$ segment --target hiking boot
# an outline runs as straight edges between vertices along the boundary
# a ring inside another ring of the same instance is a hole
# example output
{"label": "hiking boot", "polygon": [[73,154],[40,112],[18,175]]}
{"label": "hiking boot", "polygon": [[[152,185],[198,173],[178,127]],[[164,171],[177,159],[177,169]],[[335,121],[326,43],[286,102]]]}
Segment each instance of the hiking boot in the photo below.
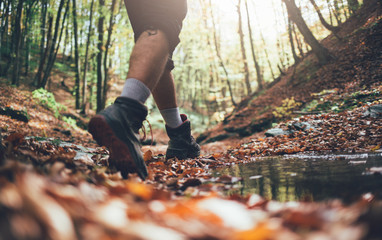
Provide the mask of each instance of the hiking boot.
{"label": "hiking boot", "polygon": [[91,119],[89,123],[89,131],[93,136],[99,145],[107,147],[110,151],[109,164],[119,170],[124,178],[127,178],[128,173],[137,173],[143,181],[147,176],[147,169],[142,156],[140,140],[139,139],[139,130],[142,126],[142,123],[145,119],[147,115],[147,108],[141,103],[135,100],[124,97],[118,97],[113,104],[100,112]]}
{"label": "hiking boot", "polygon": [[183,123],[182,125],[176,128],[171,128],[166,125],[166,130],[170,140],[168,144],[168,148],[166,152],[166,157],[167,159],[175,157],[179,159],[194,158],[198,157],[200,154],[200,146],[196,142],[191,133],[191,125],[189,120],[188,120],[186,115],[181,114],[181,116]]}

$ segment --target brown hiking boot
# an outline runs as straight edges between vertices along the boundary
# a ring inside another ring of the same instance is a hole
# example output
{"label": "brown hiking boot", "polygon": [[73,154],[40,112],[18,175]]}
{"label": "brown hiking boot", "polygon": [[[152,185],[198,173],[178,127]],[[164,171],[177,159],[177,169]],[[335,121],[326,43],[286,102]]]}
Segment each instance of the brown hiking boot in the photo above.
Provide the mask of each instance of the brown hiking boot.
{"label": "brown hiking boot", "polygon": [[191,133],[191,124],[186,115],[182,114],[181,116],[183,123],[182,125],[176,128],[171,128],[166,125],[166,130],[170,140],[168,144],[168,148],[166,152],[166,157],[167,159],[175,157],[179,159],[194,158],[198,157],[200,154],[200,146],[196,142]]}
{"label": "brown hiking boot", "polygon": [[118,97],[112,106],[110,106],[100,112],[89,121],[89,131],[93,136],[99,145],[107,147],[110,151],[109,164],[119,170],[124,178],[127,178],[128,173],[137,173],[143,181],[147,176],[147,169],[142,156],[141,146],[138,133],[147,115],[147,108],[140,102],[124,97]]}

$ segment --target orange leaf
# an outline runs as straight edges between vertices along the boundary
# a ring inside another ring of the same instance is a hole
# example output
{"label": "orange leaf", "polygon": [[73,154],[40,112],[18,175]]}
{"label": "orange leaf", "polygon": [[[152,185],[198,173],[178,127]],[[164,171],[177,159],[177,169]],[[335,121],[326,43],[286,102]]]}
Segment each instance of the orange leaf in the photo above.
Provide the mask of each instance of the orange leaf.
{"label": "orange leaf", "polygon": [[234,239],[239,240],[266,240],[271,239],[273,234],[274,234],[274,231],[267,226],[267,224],[263,224],[265,223],[261,224],[255,228],[250,230],[239,232],[237,234],[234,238]]}
{"label": "orange leaf", "polygon": [[144,200],[150,200],[152,196],[152,188],[145,184],[131,182],[130,181],[126,183],[126,186],[129,191],[130,192],[138,197],[139,197]]}
{"label": "orange leaf", "polygon": [[151,160],[152,158],[153,153],[151,152],[153,151],[149,150],[145,152],[143,158],[145,162]]}
{"label": "orange leaf", "polygon": [[379,145],[378,145],[374,147],[370,150],[374,152],[375,151],[379,150],[381,146]]}

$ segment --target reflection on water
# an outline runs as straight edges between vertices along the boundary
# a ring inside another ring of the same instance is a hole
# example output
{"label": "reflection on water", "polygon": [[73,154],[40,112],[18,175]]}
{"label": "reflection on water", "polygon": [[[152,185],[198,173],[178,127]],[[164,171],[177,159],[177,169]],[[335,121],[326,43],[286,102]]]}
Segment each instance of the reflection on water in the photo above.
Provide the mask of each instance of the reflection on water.
{"label": "reflection on water", "polygon": [[281,201],[307,200],[318,201],[323,201],[329,199],[337,198],[341,199],[345,202],[351,202],[357,200],[364,193],[370,192],[380,199],[382,199],[382,178],[381,171],[374,173],[370,173],[369,168],[382,167],[382,153],[375,153],[371,154],[333,155],[292,155],[280,157],[266,158],[259,158],[255,161],[247,164],[238,165],[218,170],[215,175],[224,175],[226,174],[243,178],[242,187],[239,191],[244,195],[256,193],[266,198]]}

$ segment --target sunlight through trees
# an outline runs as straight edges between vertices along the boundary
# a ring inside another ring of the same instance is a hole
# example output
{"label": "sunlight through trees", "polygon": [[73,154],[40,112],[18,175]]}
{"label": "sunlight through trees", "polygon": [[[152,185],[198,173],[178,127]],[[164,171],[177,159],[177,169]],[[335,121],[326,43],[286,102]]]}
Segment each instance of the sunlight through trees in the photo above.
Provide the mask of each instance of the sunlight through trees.
{"label": "sunlight through trees", "polygon": [[[304,58],[309,51],[313,51],[321,64],[326,64],[333,56],[318,42],[331,32],[336,33],[342,22],[357,10],[361,3],[356,0],[272,0],[268,1],[250,0],[190,0],[188,17],[185,21],[180,44],[173,55],[176,65],[174,72],[180,104],[185,108],[210,116],[229,112],[236,104],[249,95],[256,94],[272,82],[290,66]],[[78,1],[62,0],[58,1],[46,0],[5,0],[0,2],[0,75],[15,85],[25,84],[37,87],[49,88],[51,76],[59,71],[64,72],[71,80],[63,85],[68,85],[76,98],[75,107],[85,113],[89,108],[99,110],[103,108],[118,95],[127,73],[130,50],[134,44],[133,35],[123,1],[109,0],[98,1],[82,0]]]}

